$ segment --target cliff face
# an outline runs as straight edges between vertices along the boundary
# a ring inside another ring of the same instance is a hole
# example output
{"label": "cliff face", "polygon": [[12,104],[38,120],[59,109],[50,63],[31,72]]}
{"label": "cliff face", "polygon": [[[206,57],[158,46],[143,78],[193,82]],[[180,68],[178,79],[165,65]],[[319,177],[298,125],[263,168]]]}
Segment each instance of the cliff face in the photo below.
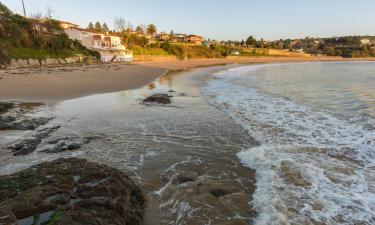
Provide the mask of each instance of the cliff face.
{"label": "cliff face", "polygon": [[85,160],[71,158],[73,159],[60,159],[50,162],[46,162],[9,176],[0,177],[0,224],[117,224],[126,224],[137,225],[143,223],[144,199],[143,195],[140,189],[133,183],[131,179],[118,170],[102,165],[88,162]]}

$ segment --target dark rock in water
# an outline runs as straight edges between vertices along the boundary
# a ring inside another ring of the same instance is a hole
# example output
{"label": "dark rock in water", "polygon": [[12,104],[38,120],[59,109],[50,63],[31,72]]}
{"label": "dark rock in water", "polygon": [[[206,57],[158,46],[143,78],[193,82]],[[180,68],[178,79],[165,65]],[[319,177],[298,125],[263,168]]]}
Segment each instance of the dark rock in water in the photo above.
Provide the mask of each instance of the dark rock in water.
{"label": "dark rock in water", "polygon": [[138,225],[143,224],[143,216],[145,204],[145,200],[140,188],[136,186],[132,180],[121,172],[107,166],[88,162],[82,159],[73,159],[60,159],[50,162],[46,162],[22,171],[13,175],[0,177],[0,224],[90,224],[121,224]]}
{"label": "dark rock in water", "polygon": [[211,190],[210,193],[214,196],[218,198],[225,196],[229,194],[231,194],[231,192],[227,190],[220,188],[215,188]]}
{"label": "dark rock in water", "polygon": [[49,141],[44,149],[40,150],[43,152],[52,153],[56,153],[69,150],[75,150],[81,148],[82,145],[87,144],[94,138],[90,137],[86,138],[74,137],[62,137],[64,138],[59,138]]}
{"label": "dark rock in water", "polygon": [[10,109],[15,105],[12,103],[8,103],[0,102],[0,113],[6,112],[6,111]]}
{"label": "dark rock in water", "polygon": [[44,118],[46,117],[34,118],[26,117],[17,119],[17,117],[11,116],[0,116],[0,130],[34,130],[40,126],[47,124],[52,118]]}
{"label": "dark rock in water", "polygon": [[13,151],[13,155],[17,156],[18,155],[25,155],[30,153],[34,151],[41,142],[41,139],[39,138],[32,138],[28,139],[25,139],[7,148]]}
{"label": "dark rock in water", "polygon": [[7,148],[11,150],[15,156],[20,155],[25,155],[31,153],[36,150],[36,149],[43,139],[47,137],[53,132],[60,128],[60,126],[53,126],[55,127],[45,128],[40,130],[30,138],[22,140],[19,142],[12,145]]}
{"label": "dark rock in water", "polygon": [[167,94],[157,94],[150,96],[146,98],[143,102],[145,104],[155,103],[156,104],[171,104],[170,96]]}

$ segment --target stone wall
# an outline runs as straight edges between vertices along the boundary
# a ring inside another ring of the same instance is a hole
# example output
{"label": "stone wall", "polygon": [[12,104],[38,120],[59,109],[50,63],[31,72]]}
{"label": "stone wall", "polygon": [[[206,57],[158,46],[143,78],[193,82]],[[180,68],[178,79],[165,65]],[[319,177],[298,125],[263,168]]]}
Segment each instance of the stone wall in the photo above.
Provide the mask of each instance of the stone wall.
{"label": "stone wall", "polygon": [[12,59],[10,64],[5,68],[9,69],[13,69],[29,67],[48,66],[53,65],[66,64],[75,63],[88,62],[86,61],[92,62],[96,60],[90,59],[86,59],[86,57],[76,56],[64,59],[59,59],[51,58],[39,60],[37,59],[21,59],[15,60],[17,59]]}

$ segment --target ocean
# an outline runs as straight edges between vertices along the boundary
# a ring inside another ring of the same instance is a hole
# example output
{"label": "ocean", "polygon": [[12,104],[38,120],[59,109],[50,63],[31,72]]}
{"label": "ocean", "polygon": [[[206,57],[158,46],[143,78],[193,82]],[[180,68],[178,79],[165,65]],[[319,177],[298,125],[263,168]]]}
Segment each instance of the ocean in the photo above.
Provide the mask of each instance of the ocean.
{"label": "ocean", "polygon": [[339,63],[302,63],[254,65],[237,67],[214,73],[203,88],[203,92],[208,102],[223,111],[259,142],[259,146],[244,149],[237,154],[243,165],[256,170],[256,188],[252,202],[257,212],[254,224],[375,224],[375,62],[341,62]]}

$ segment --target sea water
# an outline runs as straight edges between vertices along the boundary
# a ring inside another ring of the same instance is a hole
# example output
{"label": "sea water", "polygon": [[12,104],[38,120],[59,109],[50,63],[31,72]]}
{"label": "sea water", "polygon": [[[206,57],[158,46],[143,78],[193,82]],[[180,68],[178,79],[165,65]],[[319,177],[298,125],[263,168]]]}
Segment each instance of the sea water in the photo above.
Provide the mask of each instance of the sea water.
{"label": "sea water", "polygon": [[255,219],[255,224],[375,224],[375,75],[375,62],[346,62],[344,63],[307,63],[254,65],[237,67],[216,73],[211,76],[203,90],[208,101],[225,112],[259,142],[260,146],[242,150],[238,155],[244,165],[257,170],[256,190],[252,201],[258,214]]}

